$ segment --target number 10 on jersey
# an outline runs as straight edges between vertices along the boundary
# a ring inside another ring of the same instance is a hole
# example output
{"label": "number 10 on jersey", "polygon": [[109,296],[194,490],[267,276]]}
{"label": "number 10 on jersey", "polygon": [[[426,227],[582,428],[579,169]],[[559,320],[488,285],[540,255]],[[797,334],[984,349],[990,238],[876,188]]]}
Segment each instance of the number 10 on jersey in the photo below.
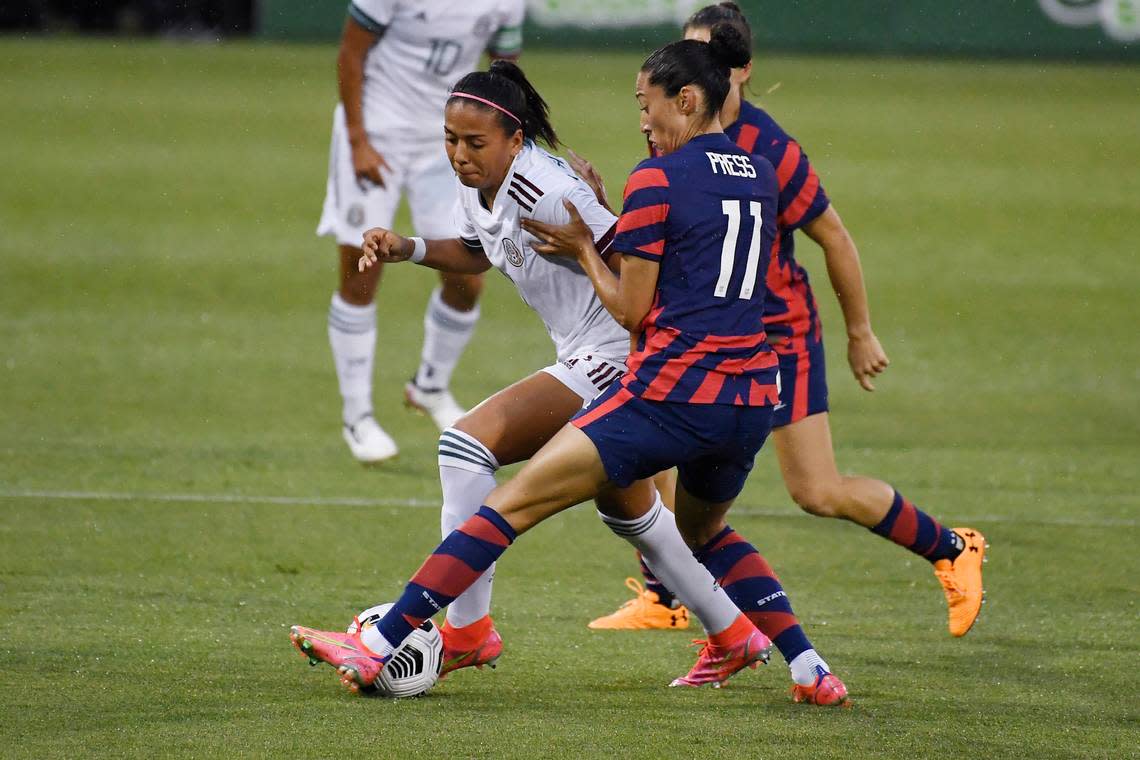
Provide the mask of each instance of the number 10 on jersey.
{"label": "number 10 on jersey", "polygon": [[[714,293],[715,297],[722,298],[726,297],[734,266],[741,221],[741,200],[722,200],[722,212],[728,219],[728,225],[721,251],[720,272]],[[749,201],[749,209],[753,224],[752,233],[744,276],[739,298],[743,300],[751,300],[757,278],[762,236],[762,210],[761,203],[757,201]]]}

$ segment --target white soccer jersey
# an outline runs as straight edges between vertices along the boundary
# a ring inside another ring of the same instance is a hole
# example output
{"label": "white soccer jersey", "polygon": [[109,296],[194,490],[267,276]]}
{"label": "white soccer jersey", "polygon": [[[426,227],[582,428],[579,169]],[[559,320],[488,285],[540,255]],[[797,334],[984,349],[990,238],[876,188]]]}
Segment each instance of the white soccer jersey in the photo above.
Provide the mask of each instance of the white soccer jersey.
{"label": "white soccer jersey", "polygon": [[378,42],[368,53],[364,64],[363,107],[364,124],[369,135],[386,143],[410,143],[439,142],[442,138],[442,114],[450,87],[463,76],[475,69],[484,50],[501,57],[517,56],[521,46],[525,0],[416,0],[351,0],[348,13],[359,25],[380,36]]}
{"label": "white soccer jersey", "polygon": [[470,247],[480,246],[490,262],[514,283],[523,301],[538,313],[554,342],[559,362],[588,353],[621,360],[629,353],[629,335],[603,307],[590,281],[576,261],[568,257],[541,255],[532,248],[537,239],[521,228],[521,220],[527,218],[554,224],[567,224],[570,216],[561,201],[569,198],[593,232],[599,252],[605,254],[616,229],[616,217],[599,204],[592,190],[562,161],[528,141],[513,162],[490,210],[483,207],[478,190],[460,185],[455,220],[460,236]]}

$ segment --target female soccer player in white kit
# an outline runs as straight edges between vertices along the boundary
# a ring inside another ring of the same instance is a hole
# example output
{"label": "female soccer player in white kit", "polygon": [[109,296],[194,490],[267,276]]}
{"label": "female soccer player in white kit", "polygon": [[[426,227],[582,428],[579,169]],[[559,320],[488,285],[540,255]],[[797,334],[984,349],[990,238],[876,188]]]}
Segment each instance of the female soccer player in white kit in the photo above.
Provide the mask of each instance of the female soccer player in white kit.
{"label": "female soccer player in white kit", "polygon": [[[394,0],[354,0],[350,3],[337,62],[340,101],[334,113],[327,190],[317,234],[335,237],[339,248],[340,280],[328,313],[328,331],[342,400],[343,435],[353,455],[362,462],[378,462],[396,455],[398,446],[373,417],[371,384],[377,331],[374,299],[381,267],[358,271],[363,232],[372,227],[390,228],[402,194],[407,194],[416,233],[433,239],[455,236],[451,220],[455,197],[454,175],[438,136],[450,85],[475,68],[484,49],[493,58],[515,58],[520,50],[524,0],[470,0],[460,3],[432,0],[404,4]],[[420,367],[405,388],[406,403],[429,414],[442,430],[464,413],[449,392],[450,376],[479,319],[477,303],[482,284],[481,275],[441,274],[441,286],[432,293],[425,317],[425,335]]]}

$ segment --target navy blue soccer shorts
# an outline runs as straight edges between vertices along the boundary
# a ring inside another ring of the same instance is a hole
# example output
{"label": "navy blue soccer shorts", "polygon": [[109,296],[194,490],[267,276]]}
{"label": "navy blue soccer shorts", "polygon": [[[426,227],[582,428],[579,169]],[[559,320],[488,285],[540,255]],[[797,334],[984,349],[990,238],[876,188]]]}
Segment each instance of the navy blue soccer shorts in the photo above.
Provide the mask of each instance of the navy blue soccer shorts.
{"label": "navy blue soccer shorts", "polygon": [[822,340],[807,341],[804,350],[785,353],[778,352],[779,368],[781,385],[780,404],[776,405],[771,428],[783,427],[815,414],[828,411],[828,391],[826,377],[824,348]]}
{"label": "navy blue soccer shorts", "polygon": [[616,381],[573,418],[572,423],[586,434],[597,448],[609,480],[621,488],[676,466],[682,486],[692,495],[713,502],[725,502],[738,496],[770,429],[774,406],[753,407],[715,404],[695,404],[649,401],[636,397]]}

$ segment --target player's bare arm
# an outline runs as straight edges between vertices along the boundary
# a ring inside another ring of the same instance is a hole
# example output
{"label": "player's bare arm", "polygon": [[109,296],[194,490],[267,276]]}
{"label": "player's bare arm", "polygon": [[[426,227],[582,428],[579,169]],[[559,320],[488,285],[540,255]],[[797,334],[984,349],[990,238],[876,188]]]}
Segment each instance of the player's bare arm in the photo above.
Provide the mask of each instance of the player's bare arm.
{"label": "player's bare arm", "polygon": [[[486,271],[492,266],[481,250],[470,248],[457,239],[424,240],[425,250],[424,257],[415,263],[442,271],[460,274],[478,274]],[[411,259],[415,250],[415,241],[383,228],[372,228],[364,234],[361,257],[358,262],[359,269],[363,271],[377,263],[398,263]]]}
{"label": "player's bare arm", "polygon": [[371,145],[366,132],[363,117],[362,100],[365,59],[370,49],[378,39],[378,35],[370,32],[350,17],[346,21],[342,36],[337,62],[338,84],[340,98],[344,107],[346,123],[352,155],[353,168],[358,182],[370,182],[380,186],[384,185],[381,169],[390,171],[390,167],[382,155]]}
{"label": "player's bare arm", "polygon": [[642,322],[652,306],[660,265],[637,257],[622,261],[620,277],[615,274],[597,252],[591,230],[582,219],[576,207],[564,198],[563,203],[570,216],[569,224],[555,225],[526,219],[522,220],[522,226],[541,241],[533,246],[534,250],[545,255],[560,255],[574,257],[590,279],[603,305],[619,324],[632,333],[639,331]]}
{"label": "player's bare arm", "polygon": [[848,335],[848,362],[855,378],[866,391],[874,391],[872,379],[889,367],[889,360],[871,326],[867,296],[857,247],[834,207],[828,207],[821,215],[803,227],[804,232],[822,248],[830,282],[840,304]]}

